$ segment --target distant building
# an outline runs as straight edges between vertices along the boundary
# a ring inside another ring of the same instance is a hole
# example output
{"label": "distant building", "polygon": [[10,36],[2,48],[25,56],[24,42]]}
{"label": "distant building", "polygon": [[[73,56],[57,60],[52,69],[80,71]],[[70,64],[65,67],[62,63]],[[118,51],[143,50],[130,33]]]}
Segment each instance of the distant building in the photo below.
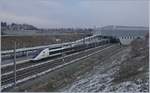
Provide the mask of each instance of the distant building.
{"label": "distant building", "polygon": [[66,35],[74,33],[79,34],[80,34],[88,36],[92,35],[92,33],[93,29],[89,28],[52,28],[48,29],[44,28],[38,28],[34,26],[27,24],[18,24],[14,23],[8,24],[5,22],[1,22],[1,35],[10,36],[14,35],[17,36],[26,36],[41,35]]}
{"label": "distant building", "polygon": [[116,38],[119,38],[121,43],[124,44],[130,44],[130,43],[133,39],[138,38],[136,37],[143,38],[146,34],[147,32],[148,34],[149,28],[147,27],[133,26],[115,26],[112,25],[103,27],[99,28],[96,28],[93,32],[93,34],[97,34],[105,36],[112,36]]}

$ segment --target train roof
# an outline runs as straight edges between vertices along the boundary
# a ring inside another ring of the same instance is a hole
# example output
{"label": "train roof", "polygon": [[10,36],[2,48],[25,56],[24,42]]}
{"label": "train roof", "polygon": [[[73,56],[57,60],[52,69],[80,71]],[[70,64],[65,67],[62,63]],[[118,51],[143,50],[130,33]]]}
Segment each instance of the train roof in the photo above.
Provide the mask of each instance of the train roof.
{"label": "train roof", "polygon": [[64,46],[66,47],[63,47],[55,49],[49,50],[49,52],[57,51],[60,50],[65,49],[70,47],[68,46]]}

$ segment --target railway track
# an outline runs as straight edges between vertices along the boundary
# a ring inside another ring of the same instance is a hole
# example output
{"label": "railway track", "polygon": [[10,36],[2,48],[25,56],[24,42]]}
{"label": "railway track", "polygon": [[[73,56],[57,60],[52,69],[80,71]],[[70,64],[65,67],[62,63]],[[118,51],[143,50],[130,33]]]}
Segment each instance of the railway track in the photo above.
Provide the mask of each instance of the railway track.
{"label": "railway track", "polygon": [[[95,48],[87,50],[83,52],[78,52],[73,54],[67,55],[64,57],[64,61],[63,62],[62,58],[63,57],[52,60],[49,61],[48,59],[48,61],[42,60],[41,61],[37,63],[31,62],[23,63],[22,65],[20,64],[16,65],[18,66],[17,69],[17,74],[16,72],[17,76],[16,77],[17,81],[25,79],[26,77],[30,77],[36,75],[38,75],[38,73],[43,73],[41,72],[47,71],[51,69],[52,70],[54,68],[58,67],[63,64],[69,63],[73,60],[80,59],[78,58],[86,57],[87,54],[90,54],[96,52],[96,51],[104,49],[105,47],[109,47],[112,45],[106,45],[104,46]],[[11,66],[12,69],[10,69],[5,72],[2,73],[1,84],[3,86],[10,85],[8,84],[13,84],[14,80],[14,76],[13,72],[10,71],[12,70],[13,70],[13,66],[12,68]],[[105,52],[108,52],[108,53],[104,53],[107,54],[113,54],[113,52],[110,53],[109,52],[110,51],[114,51],[115,53],[115,51],[120,49],[119,47],[115,47],[110,50],[108,51],[108,50],[105,50]],[[8,73],[8,74],[6,74],[4,73]],[[6,67],[5,70],[7,69]],[[9,72],[11,72],[10,74]],[[4,86],[3,88],[5,88]]]}
{"label": "railway track", "polygon": [[[35,62],[31,62],[29,61],[21,63],[16,65],[16,69],[18,69],[29,66],[39,63],[42,63],[48,60],[49,60],[60,57],[61,55],[62,57],[61,53],[60,55],[54,57],[46,58],[46,59]],[[1,71],[2,75],[4,73],[10,72],[8,71],[13,71],[14,68],[13,65],[8,65],[10,66],[2,67]],[[86,49],[81,49],[83,50],[74,51],[76,50],[72,51],[67,51],[67,53],[63,53],[67,55],[71,54],[85,50]],[[105,45],[103,46],[104,48],[105,46]],[[106,46],[107,46],[108,45],[106,45]]]}
{"label": "railway track", "polygon": [[[30,60],[27,61],[22,63],[17,64],[16,68],[17,67],[16,69],[19,69],[26,66],[33,65],[39,63],[41,63],[47,60],[48,60],[62,56],[61,55],[60,53],[60,55],[53,57],[46,58],[43,60],[38,61],[37,63],[35,62],[30,62]],[[67,55],[78,52],[85,50],[90,48],[94,48],[96,46],[95,45],[91,46],[90,46],[87,48],[85,45],[84,48],[79,49],[75,50],[71,51],[73,50],[70,51],[67,51],[65,54]],[[13,64],[10,65],[2,67],[4,66],[2,66],[1,72],[2,74],[13,70],[14,66],[13,68]],[[97,46],[100,46],[100,44],[97,44]],[[62,52],[63,52],[63,51],[62,50]]]}
{"label": "railway track", "polygon": [[[42,60],[38,62],[30,62],[19,64],[17,66],[17,71],[21,71],[25,69],[27,69],[31,67],[40,65],[48,63],[51,63],[51,60],[50,62],[44,61],[46,60]],[[97,48],[91,50],[90,48],[90,51],[88,50],[84,52],[78,52],[74,54],[68,55],[67,55],[63,58],[68,59],[71,58],[69,59],[74,59],[74,57],[77,57],[75,58],[82,56],[84,56],[86,52],[87,53],[88,53],[96,50]],[[1,72],[2,70],[2,76],[6,76],[6,75],[14,73],[13,72],[13,66],[7,66],[9,67],[2,68]],[[109,46],[110,45],[103,45],[105,46],[101,46],[101,48]],[[73,56],[73,55],[77,55],[75,56]],[[75,54],[80,54],[78,55]],[[62,58],[57,58],[60,59]],[[70,60],[65,60],[68,61]],[[52,62],[52,64],[53,63],[55,62]],[[56,60],[57,62],[57,59]]]}

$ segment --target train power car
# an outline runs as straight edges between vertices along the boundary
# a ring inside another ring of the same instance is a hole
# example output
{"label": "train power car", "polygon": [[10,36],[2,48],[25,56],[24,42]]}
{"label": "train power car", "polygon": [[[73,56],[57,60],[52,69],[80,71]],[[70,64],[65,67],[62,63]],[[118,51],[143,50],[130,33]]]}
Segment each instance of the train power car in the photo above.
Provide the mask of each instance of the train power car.
{"label": "train power car", "polygon": [[66,54],[70,54],[76,52],[83,51],[83,50],[99,46],[99,45],[103,45],[109,43],[109,39],[105,39],[97,40],[93,39],[93,41],[91,38],[91,41],[88,41],[88,40],[84,42],[83,41],[77,42],[72,42],[72,45],[67,45],[59,48],[53,49],[45,48],[47,49],[39,50],[39,52],[30,60],[35,61],[37,61],[45,58],[58,56],[62,56],[62,53],[66,52],[64,53]]}

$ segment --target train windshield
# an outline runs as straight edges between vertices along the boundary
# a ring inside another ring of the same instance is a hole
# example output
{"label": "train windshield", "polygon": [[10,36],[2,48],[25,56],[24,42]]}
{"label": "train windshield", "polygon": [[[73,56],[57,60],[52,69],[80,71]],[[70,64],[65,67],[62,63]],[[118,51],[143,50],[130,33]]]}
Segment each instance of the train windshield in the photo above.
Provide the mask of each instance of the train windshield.
{"label": "train windshield", "polygon": [[37,55],[38,57],[39,52],[40,54],[42,50],[43,51],[45,49],[38,49],[36,52],[36,54],[35,52],[33,57],[34,59]]}

